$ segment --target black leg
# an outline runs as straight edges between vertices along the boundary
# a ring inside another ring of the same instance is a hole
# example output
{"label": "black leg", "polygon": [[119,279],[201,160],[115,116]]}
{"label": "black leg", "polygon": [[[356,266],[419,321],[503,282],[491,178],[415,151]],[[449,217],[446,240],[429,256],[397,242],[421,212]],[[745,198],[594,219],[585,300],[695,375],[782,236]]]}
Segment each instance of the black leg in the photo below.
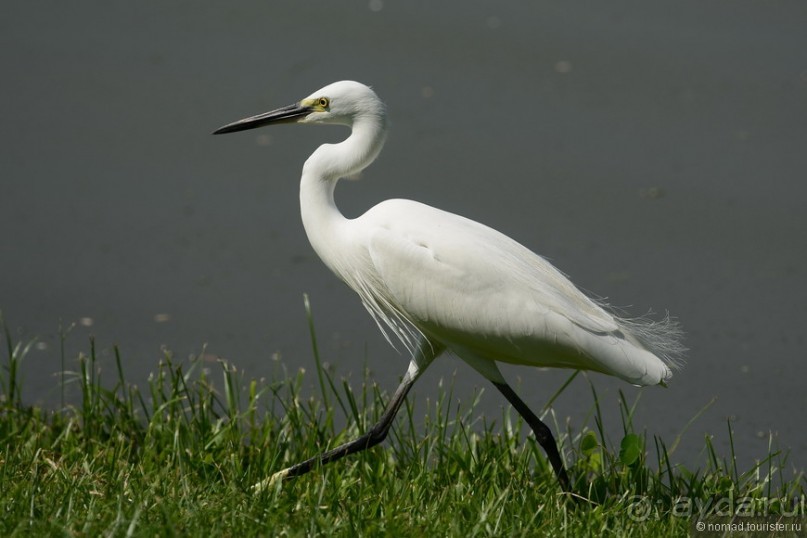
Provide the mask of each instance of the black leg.
{"label": "black leg", "polygon": [[402,381],[385,410],[379,422],[372,426],[368,432],[354,440],[302,462],[277,473],[278,478],[291,478],[310,472],[316,465],[323,465],[360,451],[373,447],[383,441],[387,436],[396,415],[404,401],[406,396],[416,379],[407,372],[404,376]]}
{"label": "black leg", "polygon": [[550,430],[528,407],[510,387],[505,383],[492,382],[531,427],[538,442],[545,451],[559,481],[563,490],[567,492],[571,491],[569,479],[564,467],[558,451],[556,442]]}

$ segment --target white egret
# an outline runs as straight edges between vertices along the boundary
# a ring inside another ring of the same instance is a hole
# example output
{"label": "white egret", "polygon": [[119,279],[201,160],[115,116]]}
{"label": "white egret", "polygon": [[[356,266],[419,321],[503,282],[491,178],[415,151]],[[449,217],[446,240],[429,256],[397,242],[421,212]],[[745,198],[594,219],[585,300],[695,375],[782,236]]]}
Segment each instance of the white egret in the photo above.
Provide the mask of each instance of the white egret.
{"label": "white egret", "polygon": [[341,143],[320,145],[303,165],[300,193],[302,219],[309,241],[324,263],[357,294],[391,344],[393,334],[412,353],[409,366],[380,420],[364,436],[281,471],[268,480],[299,476],[315,467],[376,445],[386,437],[395,416],[412,385],[435,358],[446,350],[455,354],[493,383],[530,425],[564,489],[571,487],[552,433],[508,385],[497,366],[497,361],[521,365],[591,370],[615,376],[635,385],[665,384],[683,351],[678,326],[668,318],[660,322],[621,319],[577,289],[566,277],[543,258],[498,231],[471,220],[413,201],[397,199],[384,201],[353,220],[345,218],[336,207],[333,194],[338,179],[354,176],[373,162],[384,145],[387,129],[386,108],[371,88],[350,80],[328,85],[292,105],[225,125],[213,134],[231,133],[275,123],[338,124],[351,127],[351,135]]}

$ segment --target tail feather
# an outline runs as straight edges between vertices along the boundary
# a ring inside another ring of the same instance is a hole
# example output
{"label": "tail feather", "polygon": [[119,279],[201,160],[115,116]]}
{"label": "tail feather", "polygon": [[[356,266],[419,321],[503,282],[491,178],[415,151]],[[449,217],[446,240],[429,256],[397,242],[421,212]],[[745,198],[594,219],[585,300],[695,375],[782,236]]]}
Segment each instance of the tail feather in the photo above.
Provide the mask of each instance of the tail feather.
{"label": "tail feather", "polygon": [[623,318],[614,316],[625,334],[636,340],[639,345],[660,359],[668,366],[673,369],[681,369],[685,363],[684,358],[687,349],[683,342],[684,333],[679,322],[666,313],[664,318],[658,321],[650,319],[647,315],[639,318]]}

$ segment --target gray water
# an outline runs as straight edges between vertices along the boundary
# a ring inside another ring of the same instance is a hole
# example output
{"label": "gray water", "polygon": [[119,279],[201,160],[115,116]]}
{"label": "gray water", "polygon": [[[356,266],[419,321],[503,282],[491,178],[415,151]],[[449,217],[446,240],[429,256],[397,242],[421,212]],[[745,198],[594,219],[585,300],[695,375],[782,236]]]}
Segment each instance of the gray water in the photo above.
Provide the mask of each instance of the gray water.
{"label": "gray water", "polygon": [[[807,5],[802,2],[409,2],[251,2],[204,4],[188,2],[5,2],[0,9],[0,107],[0,307],[16,339],[40,338],[26,362],[24,386],[29,401],[58,403],[59,330],[75,324],[66,341],[68,368],[94,333],[105,369],[112,369],[111,346],[119,344],[129,377],[142,381],[156,366],[164,345],[181,358],[201,351],[228,359],[250,378],[269,375],[280,359],[290,370],[314,367],[302,295],[310,294],[323,358],[357,387],[366,364],[381,385],[392,390],[408,361],[390,349],[351,292],[326,270],[308,245],[299,218],[297,191],[300,166],[317,144],[347,135],[337,128],[278,127],[218,138],[209,133],[224,123],[292,102],[333,81],[352,78],[372,85],[387,103],[393,127],[384,152],[360,181],[340,184],[336,201],[349,217],[386,198],[406,196],[492,225],[549,258],[580,286],[635,314],[669,311],[683,323],[691,353],[668,389],[643,389],[636,423],[670,441],[701,408],[717,400],[685,435],[677,459],[698,463],[704,434],[727,447],[726,418],[732,417],[739,460],[746,464],[768,453],[768,435],[790,452],[792,466],[804,468],[807,431],[804,427],[807,306],[807,216]],[[486,387],[481,409],[491,420],[499,420],[504,400],[467,366],[446,357],[423,376],[412,397],[421,407],[441,382],[455,384],[455,396],[467,402],[476,387]],[[541,407],[569,373],[511,367],[504,370],[533,408]],[[553,407],[579,429],[592,409],[591,388],[579,377]],[[617,389],[632,400],[640,391],[612,378],[590,374],[611,427],[619,433]]]}

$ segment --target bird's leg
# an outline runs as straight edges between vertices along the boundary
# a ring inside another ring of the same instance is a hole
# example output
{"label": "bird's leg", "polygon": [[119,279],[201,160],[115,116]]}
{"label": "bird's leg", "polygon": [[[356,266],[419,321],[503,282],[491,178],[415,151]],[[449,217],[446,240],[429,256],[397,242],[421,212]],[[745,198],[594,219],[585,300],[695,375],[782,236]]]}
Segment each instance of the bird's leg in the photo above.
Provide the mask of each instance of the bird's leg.
{"label": "bird's leg", "polygon": [[433,345],[424,340],[412,360],[407,371],[383,413],[379,421],[375,424],[362,436],[328,451],[278,472],[253,487],[259,490],[279,480],[291,478],[307,473],[317,466],[322,465],[335,461],[351,454],[365,450],[378,444],[386,438],[396,415],[404,401],[407,394],[421,373],[443,348]]}
{"label": "bird's leg", "polygon": [[369,429],[365,434],[358,438],[279,472],[275,476],[286,479],[304,474],[310,471],[316,466],[332,462],[354,453],[373,447],[383,441],[386,437],[396,415],[415,380],[407,372],[387,406],[380,420]]}
{"label": "bird's leg", "polygon": [[556,442],[549,427],[539,419],[519,397],[507,383],[494,382],[493,383],[529,425],[533,431],[538,442],[545,451],[559,481],[563,490],[567,492],[571,492],[570,482],[562,462],[557,446]]}

